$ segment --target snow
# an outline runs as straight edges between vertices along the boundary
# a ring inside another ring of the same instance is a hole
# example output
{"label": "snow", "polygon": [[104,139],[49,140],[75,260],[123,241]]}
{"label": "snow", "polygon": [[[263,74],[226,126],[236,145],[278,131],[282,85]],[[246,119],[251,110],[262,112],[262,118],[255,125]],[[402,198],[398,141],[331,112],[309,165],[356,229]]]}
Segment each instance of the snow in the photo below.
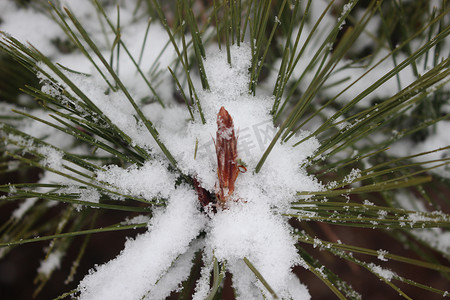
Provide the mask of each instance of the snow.
{"label": "snow", "polygon": [[381,267],[373,263],[368,264],[368,266],[372,271],[373,272],[379,276],[387,281],[391,281],[394,277],[395,279],[396,274],[390,270],[386,269],[384,269]]}
{"label": "snow", "polygon": [[388,254],[388,251],[382,249],[378,249],[380,250],[377,250],[378,255],[377,258],[382,261],[387,261],[389,260],[385,258],[385,255]]}
{"label": "snow", "polygon": [[179,256],[173,265],[168,271],[157,283],[150,291],[144,299],[151,300],[163,300],[167,298],[172,291],[178,291],[182,289],[181,282],[187,279],[190,273],[195,253],[199,250],[202,245],[201,241],[196,241],[186,252]]}
{"label": "snow", "polygon": [[200,274],[200,278],[197,280],[195,288],[195,292],[192,298],[194,300],[200,300],[205,299],[208,295],[210,287],[210,282],[211,272],[213,268],[213,263],[212,259],[208,253],[203,252],[203,262],[204,266],[201,269]]}
{"label": "snow", "polygon": [[22,218],[27,211],[32,207],[33,207],[36,202],[37,202],[38,198],[27,198],[21,203],[17,209],[12,212],[12,217],[18,220]]}
{"label": "snow", "polygon": [[[260,283],[256,280],[254,275],[243,261],[236,261],[232,262],[229,262],[227,266],[233,274],[233,286],[236,290],[236,300],[259,299],[263,299],[263,288],[261,288]],[[302,284],[296,276],[292,274],[287,280],[285,285],[290,296],[287,299],[300,300],[311,299],[307,287]],[[265,299],[273,299],[269,293],[264,294]],[[286,299],[280,295],[282,294],[277,294],[280,299]]]}
{"label": "snow", "polygon": [[434,249],[449,257],[450,253],[450,232],[446,231],[441,228],[431,228],[427,229],[415,229],[410,231],[415,237],[424,242]]}
{"label": "snow", "polygon": [[38,273],[42,274],[48,277],[54,270],[59,269],[61,264],[61,260],[64,254],[63,252],[59,251],[54,251],[50,253],[46,259],[42,261],[40,266],[38,269]]}
{"label": "snow", "polygon": [[[394,144],[387,152],[395,156],[404,155],[413,155],[438,149],[450,146],[450,135],[448,134],[450,131],[450,121],[446,120],[443,120],[434,125],[433,129],[429,135],[424,141],[417,143],[403,139]],[[412,158],[416,162],[422,162],[432,160],[444,159],[450,157],[450,149],[447,149]],[[431,170],[432,172],[445,178],[450,178],[450,168],[448,164]],[[437,162],[428,164],[427,167],[431,167],[442,163],[444,162]]]}
{"label": "snow", "polygon": [[62,165],[63,153],[50,146],[45,146],[37,148],[37,152],[42,155],[44,156],[44,158],[41,162],[42,165],[58,171],[60,171],[63,169]]}
{"label": "snow", "polygon": [[349,174],[344,177],[343,182],[347,183],[351,183],[360,177],[361,177],[361,170],[353,168]]}
{"label": "snow", "polygon": [[295,240],[290,234],[290,230],[287,226],[286,221],[272,213],[267,205],[260,203],[236,203],[228,209],[218,212],[213,218],[211,222],[212,229],[208,234],[207,243],[213,250],[214,254],[219,261],[232,262],[246,257],[264,277],[269,284],[280,294],[288,293],[287,288],[287,282],[291,275],[290,269],[298,263],[298,257],[295,246]]}
{"label": "snow", "polygon": [[[245,263],[244,257],[251,262],[280,298],[311,299],[308,290],[292,272],[293,267],[304,265],[296,250],[292,229],[283,214],[290,212],[298,191],[322,191],[327,189],[302,166],[320,145],[314,136],[295,148],[294,143],[310,134],[300,130],[289,142],[275,144],[259,173],[253,171],[279,128],[273,124],[270,113],[274,98],[259,89],[254,97],[248,92],[251,49],[249,45],[231,46],[231,65],[227,61],[227,53],[209,45],[204,65],[210,89],[203,91],[193,73],[194,81],[206,123],[202,124],[199,110],[195,107],[193,121],[186,108],[175,104],[172,95],[174,85],[166,69],[176,57],[171,45],[158,57],[169,40],[161,24],[151,24],[147,44],[142,48],[148,20],[133,15],[134,6],[124,2],[120,7],[122,40],[136,59],[143,50],[144,55],[140,66],[164,101],[165,109],[159,102],[147,103],[153,95],[122,48],[119,65],[112,65],[144,114],[154,125],[162,141],[178,163],[177,168],[185,175],[196,178],[203,188],[214,194],[217,188],[217,164],[214,138],[217,130],[216,118],[220,108],[225,107],[233,119],[237,140],[238,155],[249,171],[238,175],[234,192],[224,207],[218,207],[216,214],[206,208],[206,214],[200,210],[198,196],[192,187],[181,181],[176,171],[171,169],[163,153],[123,92],[112,92],[96,69],[80,53],[60,54],[52,41],[68,38],[49,18],[30,9],[17,10],[11,2],[3,2],[0,6],[3,30],[24,41],[29,41],[42,51],[67,67],[90,75],[62,71],[127,138],[132,146],[138,146],[149,153],[149,159],[141,165],[105,166],[94,174],[99,183],[122,194],[159,202],[162,206],[152,209],[153,218],[143,214],[123,223],[127,224],[148,223],[148,231],[126,242],[124,248],[116,258],[91,270],[79,284],[80,299],[164,299],[173,291],[179,291],[181,282],[188,277],[196,252],[203,250],[203,266],[193,299],[204,299],[210,291],[211,272],[214,258],[232,274],[237,299],[272,299],[270,293]],[[42,165],[58,171],[64,170],[62,163],[64,153],[58,149],[75,151],[73,138],[40,122],[20,122],[19,130],[55,146],[36,146],[31,139],[9,136],[12,141],[43,156]],[[87,0],[72,1],[62,0],[60,5],[69,7],[89,32],[104,55],[108,57],[115,36],[106,23],[98,19],[92,2]],[[304,91],[313,79],[316,68],[306,69],[336,19],[335,12],[328,11],[293,73],[294,81],[307,72],[299,87]],[[393,146],[392,153],[413,154],[449,145],[449,121],[437,123],[434,133],[424,142],[413,145],[403,142]],[[351,78],[343,83],[321,90],[320,96],[333,97],[367,70],[365,66],[344,67],[351,61],[342,60],[337,66],[328,83],[336,82],[346,77]],[[339,101],[350,100],[395,66],[388,58],[340,96]],[[450,234],[441,229],[410,230],[416,236],[446,254],[450,253]],[[92,187],[77,186],[72,183],[58,192],[78,194],[78,200],[98,203],[102,194]],[[365,108],[374,98],[386,98],[399,89],[396,78],[392,78],[357,105]],[[71,104],[84,114],[80,98],[68,99],[39,72],[43,92],[61,98],[63,104]],[[314,0],[308,21],[301,36],[299,46],[303,44],[328,3]],[[352,51],[375,42],[369,37],[380,29],[381,19],[374,17]],[[60,265],[61,252],[53,252],[42,262],[39,273],[49,274]],[[14,211],[13,218],[20,219],[37,200],[33,198],[25,201]],[[68,179],[46,171],[39,182],[67,183]],[[389,282],[396,274],[370,263],[371,270]],[[416,79],[410,69],[406,68],[399,73],[402,88]],[[404,220],[410,224],[433,219],[417,211]],[[353,169],[342,182],[351,183],[361,177],[362,170]],[[374,54],[367,67],[373,66],[390,51],[383,49]],[[45,121],[55,122],[48,114],[40,110],[27,111]],[[427,159],[447,158],[449,150],[430,154]],[[299,211],[299,220],[306,220],[317,213]],[[378,259],[385,262],[387,251],[379,249]],[[106,13],[111,16],[116,14],[114,6],[107,6]],[[443,177],[448,177],[448,168],[435,170]],[[322,111],[328,117],[334,114],[333,108]],[[1,105],[0,112],[9,111],[13,107]],[[397,53],[398,63],[406,58],[405,54]],[[386,217],[387,211],[379,210],[379,219]],[[343,15],[351,8],[351,3],[343,7]],[[322,247],[322,242],[316,238],[313,245]],[[418,73],[424,73],[431,66],[424,66]],[[79,149],[81,154],[92,154],[86,149]],[[61,82],[61,87],[73,92],[67,85]],[[223,135],[229,139],[231,130]],[[339,124],[342,130],[349,124]],[[364,205],[374,205],[365,199]],[[417,65],[424,65],[419,57]],[[107,26],[105,34],[101,26]]]}
{"label": "snow", "polygon": [[143,215],[139,215],[129,219],[131,218],[127,218],[120,224],[128,225],[144,223],[149,223],[152,217]]}
{"label": "snow", "polygon": [[[291,272],[293,267],[300,264],[291,230],[282,214],[287,211],[298,190],[322,190],[323,186],[299,167],[301,163],[316,150],[320,143],[314,138],[296,148],[292,147],[294,141],[282,145],[278,143],[258,174],[246,173],[239,176],[233,198],[227,208],[208,218],[198,209],[198,199],[192,188],[183,185],[176,186],[176,174],[169,171],[163,155],[134,109],[121,91],[105,93],[107,86],[99,74],[86,64],[78,54],[68,56],[61,55],[56,59],[72,69],[93,75],[87,76],[62,70],[64,74],[98,107],[109,120],[129,137],[132,145],[137,145],[151,152],[155,157],[141,166],[133,165],[122,167],[111,165],[95,173],[97,181],[124,194],[143,198],[149,201],[164,199],[167,206],[153,211],[154,216],[150,221],[144,216],[128,222],[149,221],[149,231],[127,242],[124,249],[114,260],[92,270],[79,284],[80,299],[163,299],[188,276],[194,252],[203,247],[206,252],[202,279],[198,282],[195,297],[202,300],[209,292],[209,274],[212,254],[233,273],[240,299],[271,297],[256,277],[244,263],[243,258],[249,259],[279,296],[297,299],[310,299],[306,288]],[[217,180],[214,138],[216,130],[216,117],[220,107],[224,106],[233,118],[238,139],[238,154],[249,170],[253,170],[278,128],[272,124],[270,112],[273,99],[265,95],[251,96],[248,91],[251,51],[248,45],[244,44],[240,47],[232,46],[231,66],[227,64],[226,53],[210,48],[204,65],[211,90],[197,90],[207,124],[200,123],[199,111],[195,111],[195,120],[191,121],[185,108],[169,104],[165,112],[159,103],[142,105],[142,111],[154,124],[162,140],[179,163],[178,167],[186,174],[197,178],[203,187],[213,193]],[[29,122],[21,126],[23,131],[62,149],[69,149],[74,141],[54,129],[48,134],[48,127],[41,123]],[[130,10],[124,9],[121,13],[124,31],[125,41],[134,56],[139,52],[144,32],[142,22],[129,23]],[[135,67],[126,59],[122,59],[119,68],[121,77],[135,99],[141,99],[150,93],[135,73]],[[62,170],[63,152],[51,147],[35,147],[30,140],[19,139],[20,143],[34,149],[44,157],[42,164],[56,170]],[[151,66],[154,62],[148,58],[155,57],[167,40],[160,25],[151,25],[150,36],[159,43],[148,43],[145,52],[153,51],[142,60],[142,66]],[[90,20],[92,11],[85,2],[73,3],[66,3],[89,27],[91,34],[100,32],[99,25]],[[76,193],[82,201],[98,202],[101,196],[91,188],[69,185],[60,193]],[[42,90],[71,104],[84,114],[81,105],[60,94],[59,90],[47,82],[41,72]],[[64,178],[55,174],[46,172],[40,182],[64,182]],[[167,50],[155,72],[169,64],[174,54]],[[192,240],[204,229],[208,234],[203,244]],[[49,270],[57,265],[52,255],[41,270]],[[31,113],[46,121],[53,121],[49,115],[38,110]],[[16,217],[20,217],[32,203],[27,201],[17,210]],[[297,139],[307,136],[308,132],[298,132]],[[158,89],[171,90],[164,82]],[[55,76],[47,67],[40,65],[47,72]],[[70,87],[61,82],[62,86],[71,92]],[[242,286],[244,282],[252,283],[247,287]],[[197,141],[199,151],[194,155]]]}
{"label": "snow", "polygon": [[[410,229],[409,231],[413,236],[445,255],[450,255],[450,232],[442,228],[428,228],[424,229]],[[419,214],[430,210],[425,206],[423,201],[415,197],[413,194],[400,193],[396,195],[396,202],[403,208],[407,210],[414,211],[418,212],[413,214],[408,217],[410,222],[421,221],[424,217]],[[439,216],[439,212],[433,214]],[[443,220],[445,220],[445,216],[443,216]]]}
{"label": "snow", "polygon": [[107,183],[125,194],[141,197],[149,201],[156,200],[153,198],[168,198],[170,194],[174,191],[174,187],[176,178],[175,175],[167,170],[167,164],[156,161],[148,161],[141,167],[133,165],[125,169],[111,164],[105,171],[98,171],[96,174],[98,181]]}
{"label": "snow", "polygon": [[[78,200],[88,202],[95,203],[99,203],[101,195],[99,191],[96,189],[92,187],[88,187],[73,185],[69,185],[66,187],[58,190],[58,194],[78,194]],[[82,205],[77,205],[76,207],[79,212],[83,207]]]}
{"label": "snow", "polygon": [[247,266],[244,261],[240,260],[236,260],[228,262],[228,269],[232,272],[233,276],[233,286],[236,290],[236,296],[237,300],[254,299],[258,299],[262,298],[262,292],[260,288],[256,284],[257,282],[255,276]]}
{"label": "snow", "polygon": [[[211,90],[198,92],[206,121],[205,125],[201,124],[198,114],[195,122],[185,122],[188,117],[186,109],[182,110],[178,107],[169,107],[162,115],[162,109],[156,103],[144,109],[159,131],[161,139],[178,162],[182,171],[197,178],[205,189],[213,192],[216,178],[216,159],[213,138],[217,130],[216,119],[220,107],[224,106],[233,119],[238,139],[238,156],[247,166],[249,170],[253,170],[278,129],[273,126],[269,112],[273,101],[272,97],[262,96],[254,97],[248,94],[250,50],[248,45],[242,43],[241,47],[232,47],[231,67],[227,64],[226,53],[215,49],[214,53],[210,52],[205,61],[205,68]],[[236,183],[236,191],[240,189],[244,193],[249,194],[263,190],[270,194],[266,199],[277,205],[288,204],[292,196],[296,191],[304,189],[319,190],[323,188],[315,179],[308,176],[305,171],[299,168],[300,163],[313,154],[319,145],[318,141],[313,138],[302,144],[301,149],[292,147],[293,141],[283,145],[277,144],[272,151],[260,172],[251,176],[242,173]],[[161,119],[160,114],[166,118],[173,116],[173,121]],[[297,138],[305,136],[308,132],[300,132]],[[195,155],[195,144],[198,140],[197,154]],[[250,196],[242,195],[245,199]]]}
{"label": "snow", "polygon": [[101,78],[92,78],[84,75],[76,74],[65,71],[66,75],[77,87],[81,89],[86,96],[98,107],[106,117],[124,133],[131,138],[133,145],[138,145],[142,147],[147,148],[153,145],[153,139],[142,121],[137,119],[137,114],[132,105],[126,98],[124,93],[122,91],[112,92],[106,95],[103,89],[98,87],[100,87],[105,85]]}
{"label": "snow", "polygon": [[[197,283],[195,299],[203,299],[209,292],[209,281],[213,255],[220,262],[224,263],[235,278],[240,278],[239,282],[249,282],[253,288],[251,292],[238,283],[241,300],[271,296],[242,260],[246,258],[253,264],[280,297],[301,297],[296,299],[310,299],[307,290],[291,272],[293,267],[301,264],[287,219],[280,215],[288,210],[298,190],[320,190],[324,187],[300,167],[300,163],[313,154],[319,143],[313,138],[295,149],[293,143],[277,144],[258,174],[249,171],[238,176],[235,190],[225,209],[219,208],[216,214],[209,212],[209,222],[196,206],[198,200],[192,190],[184,186],[176,187],[176,175],[168,171],[168,164],[163,162],[162,154],[156,150],[154,160],[147,161],[143,166],[132,165],[126,168],[112,165],[96,173],[97,180],[114,187],[120,193],[142,197],[150,201],[159,198],[167,199],[167,207],[155,210],[148,232],[127,243],[125,248],[117,258],[93,271],[80,283],[81,299],[105,298],[112,299],[138,299],[145,296],[151,299],[162,297],[178,287],[177,283],[186,275],[189,258],[181,259],[180,272],[173,272],[172,268],[177,268],[177,262],[171,267],[171,262],[188,251],[189,244],[202,228],[207,234],[204,247],[206,254],[201,279]],[[232,47],[232,65],[227,64],[226,53],[220,51],[210,52],[204,62],[211,90],[198,91],[207,124],[202,124],[197,110],[194,121],[190,120],[185,108],[170,106],[164,109],[157,103],[144,106],[143,111],[153,123],[160,134],[161,139],[178,162],[178,166],[184,173],[196,177],[204,188],[213,193],[217,178],[213,137],[217,129],[216,120],[219,108],[224,106],[232,116],[238,137],[238,156],[247,166],[248,170],[253,170],[277,128],[272,124],[269,112],[272,99],[266,96],[253,96],[248,93],[250,50],[248,45],[244,44],[240,47]],[[77,85],[91,96],[96,95],[97,105],[110,115],[111,120],[130,135],[134,142],[154,150],[155,146],[149,142],[151,138],[140,132],[131,133],[138,128],[132,111],[123,96],[102,95],[91,88],[92,81],[78,76]],[[120,108],[110,112],[107,107],[111,101]],[[196,140],[200,144],[194,157]],[[204,145],[212,145],[208,154]],[[304,136],[307,132],[300,132],[297,138]],[[254,146],[245,148],[243,143]]]}
{"label": "snow", "polygon": [[17,9],[14,1],[3,1],[0,5],[0,16],[2,21],[1,26],[1,30],[24,42],[29,42],[39,49],[47,55],[55,55],[59,52],[52,43],[52,41],[58,38],[64,39],[66,34],[59,28],[49,16],[37,12],[31,8],[25,9]]}
{"label": "snow", "polygon": [[99,203],[99,202],[101,195],[98,190],[91,187],[87,187],[89,188],[81,189],[80,192],[80,200],[95,203]]}
{"label": "snow", "polygon": [[188,250],[189,245],[204,226],[207,218],[199,212],[197,196],[192,188],[182,185],[170,194],[167,207],[163,210],[154,210],[154,216],[149,224],[149,231],[140,235],[133,240],[128,240],[123,251],[114,259],[104,265],[98,266],[93,270],[80,282],[79,289],[81,293],[79,299],[85,300],[92,299],[142,299],[157,283],[172,265],[173,261]]}
{"label": "snow", "polygon": [[[55,128],[49,126],[41,122],[37,122],[33,120],[29,119],[25,119],[19,127],[21,131],[29,135],[38,139],[41,139],[47,143],[55,147],[63,149],[69,149],[73,150],[74,138]],[[54,119],[49,115],[48,111],[44,111],[39,109],[35,109],[31,111],[26,112],[44,121],[53,123]],[[33,143],[30,139],[28,143]]]}

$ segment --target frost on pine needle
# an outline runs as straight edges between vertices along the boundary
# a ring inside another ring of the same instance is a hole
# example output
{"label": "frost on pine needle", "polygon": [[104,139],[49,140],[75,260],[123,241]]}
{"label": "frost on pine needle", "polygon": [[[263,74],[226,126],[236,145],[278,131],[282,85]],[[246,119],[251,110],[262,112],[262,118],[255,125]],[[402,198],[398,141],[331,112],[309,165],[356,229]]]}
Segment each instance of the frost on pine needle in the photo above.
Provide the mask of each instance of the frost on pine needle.
{"label": "frost on pine needle", "polygon": [[386,269],[383,268],[378,265],[374,264],[375,263],[372,263],[368,264],[368,266],[372,271],[380,277],[387,281],[391,281],[394,277],[395,279],[396,274],[390,270]]}
{"label": "frost on pine needle", "polygon": [[388,261],[387,257],[386,259],[385,256],[387,253],[388,255],[388,251],[382,249],[378,249],[380,250],[377,250],[378,255],[377,258],[382,261]]}
{"label": "frost on pine needle", "polygon": [[112,92],[106,95],[102,87],[107,88],[105,82],[100,78],[91,78],[84,75],[71,73],[66,71],[65,74],[86,96],[90,98],[93,102],[111,122],[130,137],[133,145],[138,145],[145,148],[153,147],[155,144],[152,137],[141,120],[137,119],[136,112],[130,102],[126,100],[124,93],[122,91]]}
{"label": "frost on pine needle", "polygon": [[46,166],[52,169],[58,170],[58,171],[62,170],[62,165],[63,153],[53,148],[48,146],[44,146],[37,149],[38,153],[44,156],[44,158],[41,163],[45,166]]}
{"label": "frost on pine needle", "polygon": [[[67,187],[59,189],[58,192],[60,194],[73,194],[78,195],[78,200],[86,202],[94,203],[98,203],[100,202],[101,194],[97,189],[90,187],[79,186],[73,185],[68,185]],[[83,205],[77,205],[76,207],[77,211],[79,211],[83,209]]]}
{"label": "frost on pine needle", "polygon": [[347,183],[351,183],[353,182],[360,177],[361,177],[361,170],[357,169],[352,169],[350,173],[347,175],[345,177],[343,181],[343,182]]}
{"label": "frost on pine needle", "polygon": [[[446,256],[450,256],[450,232],[443,228],[427,228],[425,229],[410,229],[409,233],[419,240],[431,246],[436,250],[440,252]],[[421,218],[415,214],[427,212],[430,210],[423,203],[423,202],[412,194],[398,193],[396,196],[396,201],[400,207],[410,211],[417,211],[417,213],[413,213],[409,218],[409,222],[414,222],[417,218]],[[437,210],[434,214],[439,218],[439,214],[443,214]],[[441,220],[445,220],[447,216],[443,215],[442,216]]]}

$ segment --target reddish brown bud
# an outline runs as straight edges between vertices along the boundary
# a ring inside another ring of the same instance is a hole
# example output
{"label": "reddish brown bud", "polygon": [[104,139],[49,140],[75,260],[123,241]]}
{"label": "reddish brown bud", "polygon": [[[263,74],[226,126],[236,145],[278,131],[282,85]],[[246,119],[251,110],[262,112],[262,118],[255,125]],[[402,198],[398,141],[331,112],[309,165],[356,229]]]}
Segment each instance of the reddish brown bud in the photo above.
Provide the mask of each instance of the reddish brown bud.
{"label": "reddish brown bud", "polygon": [[211,195],[207,190],[203,188],[195,177],[193,179],[193,184],[198,196],[199,201],[203,207],[207,206],[209,203],[213,202],[212,199]]}
{"label": "reddish brown bud", "polygon": [[234,185],[239,173],[239,167],[237,163],[237,139],[235,135],[233,122],[232,118],[224,107],[221,107],[217,117],[217,127],[218,125],[215,144],[218,167],[217,173],[218,172],[219,185],[218,190],[216,187],[216,194],[219,204],[223,206],[227,200],[228,196],[232,194],[234,190]]}

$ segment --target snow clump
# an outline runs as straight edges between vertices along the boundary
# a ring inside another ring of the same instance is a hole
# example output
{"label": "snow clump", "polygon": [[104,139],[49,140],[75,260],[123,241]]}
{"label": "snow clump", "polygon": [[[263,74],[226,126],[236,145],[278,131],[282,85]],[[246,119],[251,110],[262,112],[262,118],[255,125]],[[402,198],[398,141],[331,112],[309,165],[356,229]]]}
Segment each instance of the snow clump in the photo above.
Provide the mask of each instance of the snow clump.
{"label": "snow clump", "polygon": [[[248,91],[251,50],[247,44],[231,47],[231,65],[227,63],[226,53],[213,48],[204,63],[210,88],[198,93],[205,121],[203,125],[198,109],[194,114],[194,120],[190,119],[186,109],[175,106],[163,108],[157,103],[145,105],[142,110],[158,130],[160,138],[177,161],[177,167],[185,174],[196,178],[203,188],[214,194],[217,180],[217,165],[213,138],[217,129],[216,120],[218,111],[223,105],[232,117],[237,135],[238,156],[246,165],[248,171],[239,175],[236,181],[235,190],[225,209],[217,208],[217,213],[202,214],[194,189],[186,185],[176,185],[176,175],[167,169],[167,164],[160,150],[151,142],[144,143],[141,137],[135,143],[151,149],[156,159],[141,167],[131,166],[127,169],[111,166],[97,173],[98,180],[108,183],[124,193],[143,197],[149,200],[155,197],[165,198],[167,207],[154,209],[147,233],[142,234],[133,240],[128,240],[123,251],[113,260],[92,270],[79,285],[80,299],[161,299],[172,290],[179,288],[179,283],[185,276],[193,256],[192,247],[201,247],[204,251],[204,260],[211,262],[215,259],[232,273],[238,299],[271,299],[273,296],[244,262],[244,258],[258,270],[279,298],[310,299],[308,289],[292,274],[292,267],[303,264],[297,253],[292,230],[283,214],[289,211],[291,202],[296,199],[296,193],[301,190],[316,191],[323,190],[323,186],[299,166],[320,146],[316,138],[311,138],[297,147],[293,147],[294,141],[276,144],[259,173],[252,172],[278,129],[273,125],[270,111],[273,100],[270,96],[253,96]],[[209,293],[209,277],[212,264],[205,261],[201,278],[198,282],[194,299],[201,299]],[[121,128],[128,131],[122,124],[129,124],[135,118],[121,110],[113,120]],[[293,140],[306,136],[308,132],[299,132]],[[206,232],[206,237],[200,242],[200,232]],[[180,268],[181,272],[173,272],[172,268]]]}

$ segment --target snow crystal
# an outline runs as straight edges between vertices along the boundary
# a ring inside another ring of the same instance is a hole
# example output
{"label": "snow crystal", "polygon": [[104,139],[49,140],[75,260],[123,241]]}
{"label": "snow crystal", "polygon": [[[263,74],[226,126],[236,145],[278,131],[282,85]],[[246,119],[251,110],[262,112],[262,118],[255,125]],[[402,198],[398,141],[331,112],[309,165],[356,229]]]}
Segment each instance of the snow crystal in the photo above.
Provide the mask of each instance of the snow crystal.
{"label": "snow crystal", "polygon": [[281,24],[281,22],[279,18],[277,17],[279,16],[275,16],[274,21],[274,22],[279,24],[280,26]]}
{"label": "snow crystal", "polygon": [[17,188],[13,185],[9,185],[9,193],[7,194],[11,195],[15,194],[17,192]]}
{"label": "snow crystal", "polygon": [[374,204],[374,203],[366,199],[363,201],[364,206],[365,205],[373,206]]}
{"label": "snow crystal", "polygon": [[82,189],[80,191],[80,195],[79,199],[83,201],[95,203],[99,203],[99,202],[101,195],[98,190],[91,187],[86,187],[88,188]]}
{"label": "snow crystal", "polygon": [[343,181],[347,183],[350,183],[354,181],[360,177],[361,175],[361,170],[353,168],[352,169],[350,173],[351,174],[346,175]]}
{"label": "snow crystal", "polygon": [[126,169],[116,166],[111,165],[104,171],[98,171],[96,174],[99,181],[108,183],[118,189],[124,194],[142,197],[150,201],[157,197],[167,198],[174,189],[175,183],[175,175],[169,172],[166,165],[155,161],[147,161],[141,168],[134,165],[131,166]]}
{"label": "snow crystal", "polygon": [[272,288],[281,295],[289,293],[287,283],[291,275],[291,268],[295,265],[299,263],[295,246],[295,240],[291,235],[286,221],[272,212],[266,204],[253,202],[251,203],[237,203],[230,205],[229,209],[218,212],[211,221],[211,230],[208,234],[208,244],[212,249],[218,260],[222,261],[226,261],[231,263],[246,257],[263,276]]}
{"label": "snow crystal", "polygon": [[388,212],[384,210],[380,210],[376,213],[378,214],[378,218],[381,219],[385,218],[387,216]]}
{"label": "snow crystal", "polygon": [[319,247],[323,245],[321,244],[323,244],[321,240],[317,238],[314,238],[313,248],[315,248],[319,246]]}
{"label": "snow crystal", "polygon": [[146,215],[139,215],[132,218],[131,219],[127,218],[122,222],[120,223],[124,225],[129,225],[145,223],[149,223],[151,219],[151,217]]}
{"label": "snow crystal", "polygon": [[395,273],[387,269],[384,269],[376,264],[370,263],[368,266],[374,273],[388,281],[391,281],[396,275]]}
{"label": "snow crystal", "polygon": [[228,262],[228,268],[233,275],[233,286],[236,290],[236,299],[239,300],[254,299],[258,299],[262,298],[262,292],[256,284],[257,281],[255,276],[247,266],[243,260],[236,260],[234,261]]}
{"label": "snow crystal", "polygon": [[378,256],[377,258],[382,261],[387,261],[389,260],[385,258],[385,255],[388,254],[388,251],[382,249],[378,249],[380,250],[377,250]]}
{"label": "snow crystal", "polygon": [[342,10],[341,15],[345,15],[352,7],[352,4],[355,2],[353,1],[351,2],[350,2],[344,5]]}
{"label": "snow crystal", "polygon": [[206,298],[209,292],[210,286],[210,280],[211,272],[213,268],[213,262],[211,257],[209,257],[209,254],[204,252],[203,255],[203,261],[204,265],[201,269],[200,274],[200,278],[197,280],[195,288],[195,292],[192,298],[194,300],[202,300]]}
{"label": "snow crystal", "polygon": [[291,299],[296,300],[307,300],[311,298],[311,297],[308,290],[306,286],[300,282],[300,281],[297,277],[293,275],[289,280],[288,283],[288,289]]}
{"label": "snow crystal", "polygon": [[60,151],[52,147],[48,146],[44,146],[36,149],[38,153],[44,156],[44,159],[41,161],[42,165],[43,165],[52,169],[59,171],[63,170],[62,163],[63,158],[64,154]]}
{"label": "snow crystal", "polygon": [[196,242],[195,245],[191,246],[188,251],[178,257],[176,261],[164,276],[157,282],[156,286],[149,291],[147,295],[144,299],[151,300],[163,300],[167,298],[172,291],[177,291],[182,288],[181,283],[188,278],[193,264],[194,255],[199,249],[202,244],[201,242]]}
{"label": "snow crystal", "polygon": [[123,132],[130,137],[133,145],[138,145],[142,147],[147,148],[155,146],[156,144],[142,120],[137,117],[137,112],[122,91],[111,92],[107,95],[101,87],[105,85],[103,78],[92,78],[84,75],[76,74],[65,71],[65,75],[70,78],[70,79],[102,112],[107,118]]}
{"label": "snow crystal", "polygon": [[[82,187],[74,185],[70,185],[66,187],[59,190],[58,193],[63,194],[79,194],[78,200],[83,201],[95,203],[99,203],[101,195],[99,191],[96,189],[92,187]],[[77,210],[81,210],[83,206],[79,205],[78,204],[77,209]]]}
{"label": "snow crystal", "polygon": [[420,222],[434,221],[435,220],[429,217],[428,217],[422,213],[418,212],[416,213],[412,213],[408,215],[408,220],[411,227],[413,227],[415,223]]}
{"label": "snow crystal", "polygon": [[81,293],[80,299],[84,300],[93,299],[119,299],[142,299],[156,284],[172,265],[173,261],[180,255],[186,252],[190,243],[198,234],[205,224],[206,217],[200,213],[196,194],[192,189],[185,186],[181,186],[171,194],[167,206],[164,211],[156,211],[149,226],[149,231],[140,235],[134,240],[128,240],[125,245],[125,249],[116,258],[105,264],[97,267],[80,282],[79,289]]}

